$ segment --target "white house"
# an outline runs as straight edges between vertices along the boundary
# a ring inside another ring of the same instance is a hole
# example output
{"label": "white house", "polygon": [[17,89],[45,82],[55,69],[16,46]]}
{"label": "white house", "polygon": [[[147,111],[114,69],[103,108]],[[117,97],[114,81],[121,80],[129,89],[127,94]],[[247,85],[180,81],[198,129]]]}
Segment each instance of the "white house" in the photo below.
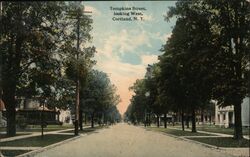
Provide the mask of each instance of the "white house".
{"label": "white house", "polygon": [[72,120],[71,114],[70,110],[60,110],[59,121],[65,123],[72,124],[73,123]]}
{"label": "white house", "polygon": [[[234,115],[234,106],[220,107],[217,104],[215,107],[215,125],[223,126],[226,127],[226,128],[231,126],[234,125],[235,120]],[[242,120],[242,126],[246,126],[249,127],[250,125],[249,114],[250,108],[249,99],[250,99],[249,97],[245,97],[247,98],[243,99],[242,108],[242,116],[241,114]]]}

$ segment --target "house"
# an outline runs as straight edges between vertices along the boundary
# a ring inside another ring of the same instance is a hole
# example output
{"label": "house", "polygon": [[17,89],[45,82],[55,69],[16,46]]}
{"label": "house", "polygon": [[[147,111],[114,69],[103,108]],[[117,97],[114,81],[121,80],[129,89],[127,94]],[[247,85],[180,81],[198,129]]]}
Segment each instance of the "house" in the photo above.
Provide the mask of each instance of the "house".
{"label": "house", "polygon": [[[234,116],[234,106],[220,107],[217,104],[215,107],[215,125],[226,127],[226,128],[234,126],[235,119]],[[243,101],[241,105],[242,107],[242,112],[241,116],[242,120],[242,126],[248,127],[250,126],[249,115],[250,108],[249,101],[250,98],[248,97],[246,97]]]}
{"label": "house", "polygon": [[[43,119],[46,125],[51,124],[62,124],[59,120],[60,111],[55,109],[48,109],[44,104],[44,108],[38,99],[36,98],[20,98],[16,100],[18,101],[16,108],[16,116],[17,122],[22,121],[22,123],[24,123],[30,125],[40,125],[42,121]],[[3,110],[3,117],[6,117],[6,110]]]}

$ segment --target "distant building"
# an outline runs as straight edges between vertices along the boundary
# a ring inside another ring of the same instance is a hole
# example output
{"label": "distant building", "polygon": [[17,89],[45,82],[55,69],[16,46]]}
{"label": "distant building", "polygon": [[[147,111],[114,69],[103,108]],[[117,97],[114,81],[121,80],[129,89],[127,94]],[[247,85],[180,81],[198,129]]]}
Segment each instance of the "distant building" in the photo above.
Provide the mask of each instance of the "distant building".
{"label": "distant building", "polygon": [[[222,126],[227,128],[228,127],[234,126],[235,119],[234,116],[234,106],[220,107],[216,105],[215,108],[215,125]],[[250,108],[249,101],[250,98],[248,97],[247,97],[243,100],[242,107],[242,116],[241,114],[242,122],[242,126],[246,126],[248,127],[250,126],[249,115]]]}

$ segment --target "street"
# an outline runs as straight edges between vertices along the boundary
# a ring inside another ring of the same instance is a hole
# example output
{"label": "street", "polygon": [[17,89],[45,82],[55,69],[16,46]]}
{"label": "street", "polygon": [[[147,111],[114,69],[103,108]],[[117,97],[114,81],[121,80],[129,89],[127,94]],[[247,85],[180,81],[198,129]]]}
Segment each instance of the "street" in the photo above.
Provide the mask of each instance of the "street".
{"label": "street", "polygon": [[95,133],[82,137],[78,139],[45,151],[41,153],[36,155],[36,157],[89,157],[153,157],[209,157],[213,156],[220,157],[228,157],[229,155],[214,149],[209,148],[193,143],[181,140],[156,132],[148,131],[142,128],[129,125],[122,123],[123,124],[118,124],[109,128],[100,130]]}

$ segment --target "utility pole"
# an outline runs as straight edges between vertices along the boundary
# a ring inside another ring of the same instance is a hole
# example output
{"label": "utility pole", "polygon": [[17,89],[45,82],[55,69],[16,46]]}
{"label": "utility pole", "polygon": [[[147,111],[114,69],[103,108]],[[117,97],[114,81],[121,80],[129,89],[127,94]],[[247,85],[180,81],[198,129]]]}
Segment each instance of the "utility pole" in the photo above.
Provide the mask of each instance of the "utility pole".
{"label": "utility pole", "polygon": [[[78,59],[79,61],[80,44],[80,21],[85,19],[87,17],[84,17],[84,13],[93,13],[90,11],[85,11],[84,8],[80,8],[81,5],[79,4],[78,8],[75,13],[74,11],[72,15],[76,17],[72,17],[70,18],[76,19],[76,23],[77,31],[76,29],[77,37],[77,46],[76,44],[77,50],[76,56],[77,64],[77,70],[76,87],[76,99],[75,104],[76,102],[75,109],[75,129],[74,133],[76,137],[79,133],[79,129],[78,131],[79,125],[79,113],[80,103],[79,105],[80,99],[80,94],[79,96],[80,88],[79,72]],[[83,9],[83,12],[82,10]]]}
{"label": "utility pole", "polygon": [[[2,62],[0,64],[0,106],[3,105],[1,101],[2,101]],[[0,1],[0,20],[2,24],[3,9],[2,1]],[[0,110],[0,126],[2,122],[2,113]],[[0,60],[2,61],[2,52],[0,55]],[[0,157],[3,157],[1,150],[0,151]],[[2,35],[0,40],[2,41]]]}
{"label": "utility pole", "polygon": [[79,94],[80,83],[79,78],[79,70],[78,61],[79,57],[80,41],[80,17],[81,15],[80,8],[77,12],[77,18],[76,16],[77,20],[77,52],[76,56],[77,62],[77,73],[76,88],[76,99],[75,114],[75,134],[77,137],[79,130],[78,132],[79,122],[79,103],[80,99]]}

